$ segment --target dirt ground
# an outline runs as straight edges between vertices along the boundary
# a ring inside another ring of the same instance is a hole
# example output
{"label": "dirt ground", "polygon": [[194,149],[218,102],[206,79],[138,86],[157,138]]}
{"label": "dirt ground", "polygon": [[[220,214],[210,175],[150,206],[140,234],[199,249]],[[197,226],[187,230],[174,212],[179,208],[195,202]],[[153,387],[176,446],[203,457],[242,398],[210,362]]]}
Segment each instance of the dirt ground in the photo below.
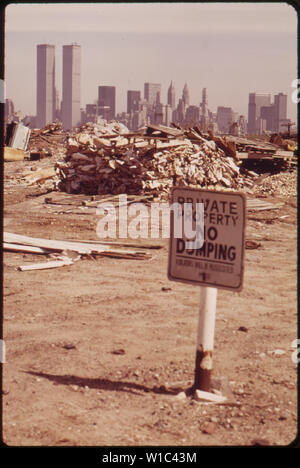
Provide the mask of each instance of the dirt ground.
{"label": "dirt ground", "polygon": [[[229,398],[227,404],[207,404],[179,394],[193,384],[200,287],[172,282],[167,279],[168,239],[159,239],[151,243],[162,245],[162,249],[150,249],[151,259],[141,260],[110,258],[83,258],[72,265],[50,270],[18,272],[17,266],[44,261],[44,256],[13,252],[3,252],[3,335],[7,355],[2,377],[2,413],[3,441],[10,446],[193,446],[286,445],[292,443],[297,434],[297,350],[291,345],[297,338],[297,301],[296,290],[297,268],[297,216],[296,197],[280,198],[267,197],[266,201],[285,203],[280,209],[248,213],[246,239],[260,242],[259,248],[246,250],[244,286],[240,293],[218,290],[212,384]],[[97,239],[95,211],[82,212],[63,206],[44,204],[45,196],[64,197],[59,193],[29,197],[43,188],[15,185],[4,189],[4,230],[13,233],[52,239]],[[7,163],[10,170],[25,163]]]}

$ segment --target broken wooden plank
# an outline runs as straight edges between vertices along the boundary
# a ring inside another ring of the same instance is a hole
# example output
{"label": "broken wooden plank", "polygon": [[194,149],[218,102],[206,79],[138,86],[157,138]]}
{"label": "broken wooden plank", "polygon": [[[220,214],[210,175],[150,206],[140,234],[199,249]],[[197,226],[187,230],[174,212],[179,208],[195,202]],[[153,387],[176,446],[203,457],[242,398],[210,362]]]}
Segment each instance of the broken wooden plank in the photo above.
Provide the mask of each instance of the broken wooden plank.
{"label": "broken wooden plank", "polygon": [[255,211],[270,210],[277,209],[281,208],[284,204],[283,202],[281,203],[276,203],[276,204],[268,202],[258,199],[248,199],[247,202],[247,211]]}
{"label": "broken wooden plank", "polygon": [[3,245],[3,249],[8,251],[23,252],[39,254],[47,254],[52,252],[53,251],[48,249],[27,245],[23,245],[11,243],[4,242]]}
{"label": "broken wooden plank", "polygon": [[187,144],[188,143],[184,140],[170,140],[170,142],[162,142],[158,141],[155,146],[159,149],[165,149],[175,147],[186,146]]}
{"label": "broken wooden plank", "polygon": [[33,264],[27,265],[23,265],[18,267],[18,270],[23,271],[40,270],[47,269],[56,268],[68,265],[72,265],[73,261],[67,257],[66,256],[65,260],[57,260],[46,262]]}
{"label": "broken wooden plank", "polygon": [[[31,245],[56,251],[70,250],[74,250],[82,254],[92,254],[91,244],[87,244],[85,245],[74,242],[70,243],[65,241],[54,240],[41,238],[35,238],[16,234],[4,232],[4,241],[19,244]],[[100,251],[101,254],[106,247],[101,248],[95,244],[95,249]]]}
{"label": "broken wooden plank", "polygon": [[28,182],[29,182],[29,186],[37,182],[39,182],[43,180],[46,180],[55,176],[56,176],[56,172],[54,167],[48,167],[50,168],[41,169],[32,173],[33,174],[25,175],[24,179]]}
{"label": "broken wooden plank", "polygon": [[158,131],[162,133],[163,134],[169,135],[173,137],[179,136],[183,134],[182,130],[177,129],[170,127],[162,125],[147,124],[147,132],[148,134],[154,132],[154,131]]}
{"label": "broken wooden plank", "polygon": [[12,233],[4,232],[4,242],[26,245],[30,245],[51,250],[58,252],[66,250],[74,251],[80,254],[95,255],[104,255],[115,256],[119,258],[142,258],[146,259],[152,257],[146,252],[140,252],[128,249],[125,250],[113,248],[108,245],[101,245],[93,243],[85,243],[55,240],[40,238],[35,238]]}
{"label": "broken wooden plank", "polygon": [[79,240],[76,242],[88,243],[92,242],[97,244],[104,245],[109,245],[123,247],[127,247],[143,249],[160,249],[164,247],[162,244],[152,244],[142,243],[140,244],[136,243],[112,241],[107,240],[109,241],[100,240],[102,241],[94,240]]}

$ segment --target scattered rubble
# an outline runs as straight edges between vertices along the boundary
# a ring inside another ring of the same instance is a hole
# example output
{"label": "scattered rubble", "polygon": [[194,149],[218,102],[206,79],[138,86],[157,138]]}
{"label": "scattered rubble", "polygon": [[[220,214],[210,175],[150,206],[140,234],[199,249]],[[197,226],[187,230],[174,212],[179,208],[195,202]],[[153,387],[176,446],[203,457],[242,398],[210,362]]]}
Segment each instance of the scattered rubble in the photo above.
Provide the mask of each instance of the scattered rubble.
{"label": "scattered rubble", "polygon": [[[5,171],[6,187],[21,185],[29,186],[36,183],[50,190],[60,190],[72,194],[100,195],[105,194],[118,195],[124,193],[128,195],[150,194],[166,199],[173,185],[216,190],[238,190],[258,196],[262,194],[292,196],[297,194],[296,173],[288,170],[297,166],[296,143],[285,148],[294,151],[285,151],[281,160],[279,154],[283,144],[278,138],[269,142],[229,136],[214,136],[212,132],[204,135],[198,127],[183,129],[178,126],[169,127],[149,125],[135,133],[130,133],[126,126],[118,122],[108,122],[104,120],[97,124],[89,123],[82,126],[71,133],[64,131],[60,122],[50,123],[44,129],[31,129],[27,151],[5,147],[4,161],[40,161],[39,166],[41,172],[27,162],[28,171]],[[251,169],[251,161],[253,156],[263,165],[274,167],[278,174],[262,176]],[[42,178],[42,171],[49,174]]]}
{"label": "scattered rubble", "polygon": [[[220,298],[215,370],[216,376],[227,375],[229,379],[212,376],[212,393],[227,400],[217,404],[211,401],[190,399],[183,389],[193,384],[193,346],[195,307],[198,303],[198,292],[193,296],[190,289],[176,284],[169,289],[162,272],[166,257],[166,242],[162,251],[154,253],[150,262],[107,261],[101,254],[91,253],[98,261],[85,261],[90,255],[89,244],[119,249],[126,244],[125,240],[105,241],[94,240],[95,208],[100,201],[116,201],[119,195],[77,195],[60,192],[48,194],[44,187],[56,180],[57,176],[33,182],[40,169],[48,169],[60,156],[54,150],[51,157],[34,162],[18,161],[5,164],[5,175],[10,174],[9,183],[15,184],[12,195],[7,195],[4,215],[10,231],[48,239],[38,240],[37,245],[29,245],[28,239],[4,236],[4,271],[5,326],[12,343],[10,357],[13,365],[7,367],[4,396],[6,437],[9,442],[58,445],[86,444],[85,433],[89,433],[89,443],[109,444],[116,441],[122,445],[134,444],[137,431],[140,445],[154,444],[198,446],[205,443],[268,445],[289,443],[296,436],[297,416],[296,388],[296,363],[290,358],[297,353],[290,343],[295,339],[296,310],[295,306],[296,276],[295,252],[296,200],[289,201],[281,211],[284,200],[261,198],[247,198],[247,211],[265,211],[264,216],[275,219],[283,214],[291,218],[290,224],[280,223],[273,225],[249,222],[246,235],[247,288],[233,304],[226,292]],[[186,149],[197,143],[197,139],[178,131],[169,137],[155,129],[149,134],[128,136],[129,144],[140,143],[141,153],[149,147],[174,144],[163,151],[176,152],[187,138]],[[54,238],[76,242],[74,257],[78,256],[78,242],[81,260],[75,265],[52,270],[21,272],[16,270],[19,265],[32,266],[44,262],[48,267],[68,250],[65,244],[50,245]],[[250,188],[258,194],[269,180],[277,186],[285,178],[287,186],[293,179],[296,188],[296,172],[282,172],[276,176],[268,176],[261,184]],[[65,138],[65,133],[55,134],[56,130],[35,138],[43,142],[42,136],[52,141]],[[135,240],[127,249],[153,248],[157,246]],[[104,427],[98,421],[104,411],[112,413],[109,422],[117,421]],[[40,413],[32,410],[40,406],[49,410],[44,414],[46,423],[41,427]],[[90,219],[81,219],[77,214],[80,207],[91,213]],[[73,212],[75,216],[55,216],[59,209]],[[69,356],[80,349],[80,361],[71,362]],[[134,194],[126,198],[131,203],[142,197]],[[231,159],[243,177],[242,165]],[[58,420],[60,432],[52,431]],[[31,184],[30,188],[23,189],[18,184]],[[82,362],[85,367],[81,373],[77,371]],[[109,128],[105,141],[113,132]],[[81,416],[76,423],[78,408]],[[121,135],[114,133],[112,141]],[[146,200],[154,199],[151,193]],[[27,404],[28,414],[23,415]],[[67,428],[68,438],[64,439]]]}
{"label": "scattered rubble", "polygon": [[65,144],[68,133],[63,130],[61,122],[55,122],[48,125],[42,129],[32,129],[30,137],[28,144],[28,150],[30,154],[30,160],[36,160],[46,158],[46,157],[54,159],[54,162],[60,158],[64,157],[66,148]]}
{"label": "scattered rubble", "polygon": [[150,135],[125,133],[114,127],[110,132],[104,133],[105,127],[94,124],[89,124],[67,139],[67,151],[65,161],[60,161],[56,164],[61,181],[59,188],[69,193],[104,194],[119,194],[123,193],[132,194],[151,193],[155,195],[167,195],[173,185],[189,186],[196,188],[227,189],[242,189],[252,186],[253,177],[245,173],[242,175],[239,166],[212,140],[205,139],[194,130],[188,138],[186,135],[162,137],[154,132]]}
{"label": "scattered rubble", "polygon": [[253,195],[259,195],[265,194],[271,196],[281,196],[286,197],[297,196],[297,171],[291,172],[281,172],[277,174],[271,175],[263,180],[262,183],[252,188]]}

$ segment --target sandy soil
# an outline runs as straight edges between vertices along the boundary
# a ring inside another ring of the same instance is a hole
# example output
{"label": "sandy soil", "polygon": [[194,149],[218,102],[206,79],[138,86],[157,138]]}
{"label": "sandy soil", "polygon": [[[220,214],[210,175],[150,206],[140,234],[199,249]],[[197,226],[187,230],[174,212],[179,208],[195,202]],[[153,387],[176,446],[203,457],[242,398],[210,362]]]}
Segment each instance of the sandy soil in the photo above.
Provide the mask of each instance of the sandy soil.
{"label": "sandy soil", "polygon": [[[218,290],[213,373],[213,385],[229,396],[228,405],[203,404],[189,397],[182,399],[176,395],[193,384],[200,287],[167,281],[168,240],[152,241],[163,246],[160,250],[151,250],[152,260],[130,260],[111,258],[83,259],[72,265],[53,270],[20,272],[17,266],[42,261],[38,255],[9,252],[4,253],[4,285],[3,335],[6,347],[6,362],[3,366],[2,424],[4,442],[11,446],[164,446],[253,445],[257,440],[269,445],[287,445],[295,439],[297,431],[297,367],[292,342],[297,339],[296,265],[296,197],[281,199],[265,198],[269,201],[284,201],[284,206],[278,210],[251,213],[248,217],[246,239],[260,241],[259,249],[246,250],[244,288],[240,293]],[[20,234],[57,239],[96,239],[96,215],[75,212],[57,214],[58,206],[44,204],[45,195],[28,197],[39,188],[17,186],[5,189],[4,230]]]}

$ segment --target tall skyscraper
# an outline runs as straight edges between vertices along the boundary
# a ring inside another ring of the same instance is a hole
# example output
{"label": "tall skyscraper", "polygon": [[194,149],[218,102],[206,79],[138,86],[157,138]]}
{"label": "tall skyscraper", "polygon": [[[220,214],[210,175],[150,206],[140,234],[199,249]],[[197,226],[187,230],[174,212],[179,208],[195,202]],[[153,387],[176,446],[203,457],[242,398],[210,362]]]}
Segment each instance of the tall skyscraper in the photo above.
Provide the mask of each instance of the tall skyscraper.
{"label": "tall skyscraper", "polygon": [[201,105],[202,109],[202,114],[203,116],[207,116],[208,112],[207,105],[207,90],[208,89],[204,88],[202,90],[202,101]]}
{"label": "tall skyscraper", "polygon": [[274,130],[277,132],[281,131],[280,130],[281,125],[282,121],[286,121],[287,119],[287,95],[282,93],[280,93],[274,96]]}
{"label": "tall skyscraper", "polygon": [[168,89],[167,102],[169,106],[173,109],[175,109],[176,105],[176,101],[175,88],[172,81]]}
{"label": "tall skyscraper", "polygon": [[98,102],[99,114],[104,116],[103,117],[107,120],[112,120],[115,118],[116,108],[116,87],[112,86],[99,86],[98,89]]}
{"label": "tall skyscraper", "polygon": [[130,113],[139,110],[139,104],[141,99],[141,95],[140,91],[128,90],[127,93],[127,113]]}
{"label": "tall skyscraper", "polygon": [[271,94],[263,94],[249,93],[248,116],[248,134],[255,134],[259,131],[257,119],[261,118],[260,117],[260,113],[261,107],[266,106],[271,106]]}
{"label": "tall skyscraper", "polygon": [[208,125],[209,118],[208,111],[207,93],[207,89],[205,88],[204,88],[202,90],[202,101],[200,105],[201,109],[201,119],[200,117],[201,125],[201,129],[206,132]]}
{"label": "tall skyscraper", "polygon": [[186,109],[185,104],[183,98],[179,98],[179,100],[177,108],[177,119],[179,123],[183,123],[185,119],[185,115]]}
{"label": "tall skyscraper", "polygon": [[187,108],[189,105],[189,92],[186,82],[183,89],[183,91],[182,98],[185,105]]}
{"label": "tall skyscraper", "polygon": [[62,119],[63,127],[68,130],[80,123],[81,116],[80,105],[80,91],[81,69],[81,48],[79,44],[63,45],[63,79],[62,102]]}
{"label": "tall skyscraper", "polygon": [[148,83],[144,83],[144,97],[147,101],[148,103],[152,105],[158,103],[160,103],[161,93],[161,84],[146,82]]}
{"label": "tall skyscraper", "polygon": [[38,128],[42,128],[49,123],[51,123],[55,118],[55,45],[41,44],[37,46],[37,119],[36,124]]}

